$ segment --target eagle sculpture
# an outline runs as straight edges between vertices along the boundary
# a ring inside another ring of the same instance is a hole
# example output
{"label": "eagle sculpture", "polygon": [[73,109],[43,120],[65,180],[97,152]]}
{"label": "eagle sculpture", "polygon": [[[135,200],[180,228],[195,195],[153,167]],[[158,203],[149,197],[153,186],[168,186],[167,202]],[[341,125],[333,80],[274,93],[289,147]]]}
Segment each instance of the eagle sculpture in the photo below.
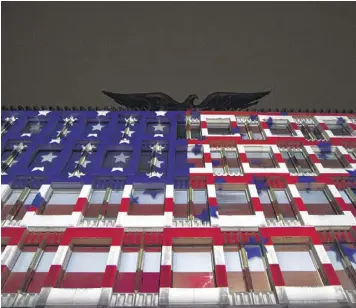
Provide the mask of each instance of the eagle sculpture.
{"label": "eagle sculpture", "polygon": [[219,92],[210,93],[200,104],[193,103],[199,97],[194,94],[189,95],[182,103],[178,102],[168,95],[161,92],[145,93],[125,94],[103,91],[103,93],[114,100],[120,105],[132,110],[148,110],[152,111],[165,110],[167,111],[172,110],[185,110],[189,109],[204,110],[237,110],[246,108],[257,104],[258,100],[269,94],[270,91],[251,93]]}

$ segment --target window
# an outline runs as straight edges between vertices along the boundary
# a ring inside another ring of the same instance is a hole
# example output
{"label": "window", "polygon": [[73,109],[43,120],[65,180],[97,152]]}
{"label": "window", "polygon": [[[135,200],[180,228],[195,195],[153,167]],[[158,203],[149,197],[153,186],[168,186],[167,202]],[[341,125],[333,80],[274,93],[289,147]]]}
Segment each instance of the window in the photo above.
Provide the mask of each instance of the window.
{"label": "window", "polygon": [[118,215],[119,210],[121,203],[123,193],[123,189],[118,189],[120,190],[113,190],[110,195],[108,202],[108,205],[106,213],[104,211],[104,217],[108,219],[116,219]]}
{"label": "window", "polygon": [[105,127],[107,126],[109,122],[107,121],[99,121],[95,119],[89,119],[91,120],[87,121],[84,133],[85,138],[86,137],[96,137],[105,131]]}
{"label": "window", "polygon": [[321,140],[325,139],[320,131],[317,126],[313,123],[299,123],[298,126],[301,131],[306,139],[309,140]]}
{"label": "window", "polygon": [[86,211],[85,212],[85,217],[88,218],[98,218],[99,214],[102,213],[102,210],[104,206],[103,203],[104,203],[104,199],[106,192],[106,190],[94,190],[92,194]]}
{"label": "window", "polygon": [[257,292],[270,291],[270,285],[263,256],[259,245],[247,245],[243,247],[231,246],[224,246],[224,251],[228,283],[230,292],[241,292],[252,291]]}
{"label": "window", "polygon": [[[348,268],[344,258],[342,254],[336,245],[324,245],[326,251],[330,260],[343,288],[346,290],[353,290],[355,289],[355,285],[353,282],[352,278],[352,274]],[[351,259],[350,261],[354,260],[354,258],[351,254]],[[348,251],[347,243],[346,246],[346,251]],[[340,248],[343,249],[342,245]],[[348,257],[347,254],[346,257]]]}
{"label": "window", "polygon": [[238,124],[239,131],[242,139],[245,140],[253,139],[254,140],[263,140],[264,138],[263,134],[262,134],[260,126],[258,122],[252,122],[248,123],[247,121],[239,121]]}
{"label": "window", "polygon": [[264,214],[267,219],[295,219],[296,217],[288,196],[285,190],[280,190],[271,189],[267,190],[263,190],[259,191],[259,196],[261,204]]}
{"label": "window", "polygon": [[[12,140],[7,142],[6,143],[2,149],[1,158],[2,164],[1,168],[2,172],[6,172],[7,173],[10,168],[15,164],[18,162],[21,157],[21,156],[27,149],[30,144],[29,142],[25,141],[18,141]],[[14,150],[15,146],[18,149],[16,157],[15,154],[16,153]],[[10,155],[13,153],[13,156]]]}
{"label": "window", "polygon": [[129,209],[128,214],[131,215],[163,215],[164,211],[164,206],[165,194],[163,188],[141,188],[134,189],[132,195]]}
{"label": "window", "polygon": [[217,201],[219,208],[219,215],[250,215],[254,214],[252,208],[246,189],[242,189],[237,187],[229,186],[223,187],[225,186],[218,186],[216,193]]}
{"label": "window", "polygon": [[[56,252],[57,248],[56,246],[47,246],[44,250],[43,255],[36,255],[37,246],[24,246],[11,272],[7,278],[4,284],[2,289],[2,293],[15,293],[19,290],[22,289],[23,292],[30,293],[40,293],[41,289],[43,286],[53,259]],[[27,272],[30,265],[36,257],[40,257],[38,264],[32,277]]]}
{"label": "window", "polygon": [[[118,268],[118,272],[113,292],[124,293],[134,293],[135,291],[145,293],[159,293],[160,266],[161,262],[161,247],[148,246],[141,250],[137,247],[130,247],[124,246],[121,253]],[[142,254],[142,257],[139,255]]]}
{"label": "window", "polygon": [[185,123],[177,123],[177,139],[185,139],[187,138],[186,134],[187,130]]}
{"label": "window", "polygon": [[323,284],[322,280],[318,271],[314,257],[311,252],[309,246],[306,244],[280,244],[278,245],[274,245],[278,261],[282,274],[286,286],[303,287],[309,287],[322,286]]}
{"label": "window", "polygon": [[347,205],[349,210],[353,213],[354,216],[356,216],[356,197],[355,192],[356,194],[356,189],[353,190],[349,188],[348,189],[339,191],[344,201]]}
{"label": "window", "polygon": [[238,160],[237,153],[235,150],[218,149],[212,149],[211,153],[213,168],[214,173],[219,174],[223,173],[240,174],[241,172],[240,165],[240,161]]}
{"label": "window", "polygon": [[10,196],[7,200],[2,208],[2,215],[1,213],[2,218],[1,219],[3,220],[7,218],[7,215],[11,214],[12,215],[14,220],[21,220],[24,216],[26,213],[28,206],[30,206],[36,195],[36,191],[30,192],[30,190],[23,204],[19,199],[21,195],[24,191],[22,190],[13,190],[12,194]]}
{"label": "window", "polygon": [[287,121],[281,120],[276,120],[271,124],[270,129],[271,133],[274,135],[292,136],[292,132],[289,126]]}
{"label": "window", "polygon": [[172,288],[212,288],[216,287],[214,273],[214,267],[212,259],[212,250],[211,246],[200,245],[196,244],[197,245],[174,245],[173,248],[172,272],[173,276]]}
{"label": "window", "polygon": [[53,191],[52,195],[47,204],[44,210],[43,214],[46,215],[71,215],[75,205],[78,199],[80,192],[79,190],[69,190],[61,189],[63,190],[58,189],[57,191],[57,189]]}
{"label": "window", "polygon": [[326,123],[328,127],[328,129],[332,132],[334,136],[351,136],[351,134],[348,128],[346,123],[339,124],[331,123]]}
{"label": "window", "polygon": [[246,151],[247,158],[251,168],[276,168],[277,164],[269,148],[249,147],[245,147]]}
{"label": "window", "polygon": [[58,160],[60,156],[61,151],[56,149],[57,150],[52,149],[54,150],[40,150],[36,152],[31,161],[29,165],[29,168],[33,171],[39,170],[43,172],[52,170],[50,169],[54,167],[55,167]]}
{"label": "window", "polygon": [[210,135],[231,135],[230,121],[229,120],[221,119],[211,120],[213,119],[208,119],[207,123],[209,136]]}
{"label": "window", "polygon": [[329,197],[323,189],[317,189],[319,190],[312,189],[314,190],[300,190],[299,192],[302,199],[309,214],[314,215],[337,215],[340,211],[334,203],[330,201]]}
{"label": "window", "polygon": [[66,271],[63,278],[61,288],[100,288],[101,286],[105,271],[109,252],[109,246],[79,246],[74,245],[72,249],[72,253],[70,257]]}
{"label": "window", "polygon": [[174,209],[173,214],[174,218],[183,218],[185,219],[191,216],[195,217],[200,214],[207,209],[207,199],[206,190],[192,190],[192,199],[190,202],[189,191],[185,189],[176,189],[174,192]]}
{"label": "window", "polygon": [[191,129],[191,139],[201,139],[201,134],[200,123],[198,124],[191,124],[190,131]]}
{"label": "window", "polygon": [[[155,156],[153,156],[154,153],[150,150],[144,150],[140,152],[142,153],[141,154],[139,166],[139,171],[142,173],[149,173],[153,170],[157,172],[165,174],[167,169],[167,163],[168,153],[166,150],[162,150],[161,153],[155,153]],[[154,162],[154,157],[157,159],[155,165]]]}
{"label": "window", "polygon": [[26,124],[26,125],[22,131],[21,132],[22,136],[24,134],[29,135],[33,135],[41,133],[43,127],[48,123],[44,121],[39,121],[34,119],[30,119]]}
{"label": "window", "polygon": [[[189,166],[190,166],[193,168],[202,168],[204,167],[203,148],[202,146],[196,146],[194,147],[188,146],[188,151],[184,150],[184,155],[187,157]],[[180,151],[179,155],[183,155],[180,150],[179,153]],[[179,171],[179,165],[175,166],[177,167]]]}
{"label": "window", "polygon": [[281,151],[281,154],[288,168],[291,173],[310,173],[314,172],[312,167],[302,150],[299,151],[286,149]]}
{"label": "window", "polygon": [[317,152],[316,154],[321,163],[324,168],[344,168],[346,167],[338,156],[335,152],[324,152],[320,153]]}
{"label": "window", "polygon": [[113,150],[111,151],[107,151],[103,162],[103,168],[111,168],[109,169],[116,168],[122,170],[126,169],[129,165],[132,155],[132,151],[130,150],[123,150],[121,151]]}
{"label": "window", "polygon": [[82,141],[84,142],[79,142],[75,145],[66,165],[64,168],[63,172],[67,173],[72,173],[78,165],[79,161],[83,154],[83,148],[81,147],[84,147],[89,144],[93,146],[90,152],[87,153],[85,161],[83,162],[81,167],[80,168],[81,172],[86,173],[85,169],[91,166],[90,164],[92,164],[92,160],[91,156],[96,152],[99,146],[99,142],[95,141]]}

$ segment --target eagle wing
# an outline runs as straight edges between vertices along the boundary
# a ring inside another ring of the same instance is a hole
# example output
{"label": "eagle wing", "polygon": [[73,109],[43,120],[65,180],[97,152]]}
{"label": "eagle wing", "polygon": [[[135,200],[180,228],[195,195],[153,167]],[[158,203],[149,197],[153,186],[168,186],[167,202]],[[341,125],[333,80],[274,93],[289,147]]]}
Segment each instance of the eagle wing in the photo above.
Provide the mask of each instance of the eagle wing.
{"label": "eagle wing", "polygon": [[117,103],[126,107],[129,109],[150,110],[175,110],[174,106],[178,106],[176,105],[180,104],[167,94],[160,92],[145,93],[127,94],[116,93],[105,91],[101,91],[106,95],[111,98]]}
{"label": "eagle wing", "polygon": [[241,109],[249,107],[257,104],[258,100],[262,98],[270,93],[270,91],[264,91],[266,92],[246,93],[224,92],[215,92],[210,94],[198,105],[195,107],[199,109],[216,110],[237,109]]}

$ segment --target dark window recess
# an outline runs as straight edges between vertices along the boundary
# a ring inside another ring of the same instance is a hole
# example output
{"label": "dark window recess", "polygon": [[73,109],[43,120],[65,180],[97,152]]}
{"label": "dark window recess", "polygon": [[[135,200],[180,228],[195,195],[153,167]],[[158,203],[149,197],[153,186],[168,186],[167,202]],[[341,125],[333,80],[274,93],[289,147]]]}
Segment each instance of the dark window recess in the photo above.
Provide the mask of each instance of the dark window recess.
{"label": "dark window recess", "polygon": [[177,126],[177,139],[186,139],[186,127],[185,123],[178,123]]}

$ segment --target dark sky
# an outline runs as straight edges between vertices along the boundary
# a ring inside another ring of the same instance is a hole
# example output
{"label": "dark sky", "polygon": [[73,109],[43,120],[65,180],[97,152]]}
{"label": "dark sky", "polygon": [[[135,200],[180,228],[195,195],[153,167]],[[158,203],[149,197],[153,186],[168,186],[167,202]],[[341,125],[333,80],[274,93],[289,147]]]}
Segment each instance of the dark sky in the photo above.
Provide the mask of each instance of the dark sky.
{"label": "dark sky", "polygon": [[273,93],[260,103],[259,107],[346,108],[356,108],[356,2],[335,2],[323,3],[307,2],[291,3],[223,2],[17,2],[2,2],[2,105],[79,105],[105,106],[114,104],[100,93],[102,89],[124,93],[162,91],[181,101],[190,93],[196,93],[202,98],[214,91],[261,91],[271,88]]}

